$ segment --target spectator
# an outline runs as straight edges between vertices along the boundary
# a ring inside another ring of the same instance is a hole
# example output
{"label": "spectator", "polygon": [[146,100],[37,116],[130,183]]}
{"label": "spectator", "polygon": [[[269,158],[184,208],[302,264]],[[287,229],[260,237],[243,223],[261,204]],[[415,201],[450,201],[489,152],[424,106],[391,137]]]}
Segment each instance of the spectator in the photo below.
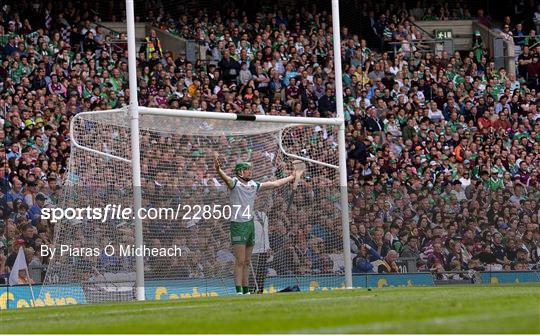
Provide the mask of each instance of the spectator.
{"label": "spectator", "polygon": [[332,87],[328,86],[325,91],[325,95],[320,98],[318,102],[319,110],[321,117],[325,118],[327,117],[331,117],[334,112],[335,114],[336,108],[335,104],[336,104],[334,93]]}
{"label": "spectator", "polygon": [[523,46],[525,43],[525,35],[526,35],[523,31],[523,27],[522,23],[517,23],[514,30],[512,33],[513,38],[514,40],[514,44],[519,46]]}
{"label": "spectator", "polygon": [[444,268],[446,267],[447,263],[447,259],[445,255],[444,253],[443,255],[443,249],[440,243],[434,243],[433,246],[433,251],[429,254],[428,259],[428,267],[433,268],[431,267],[436,267],[436,265],[440,265]]}
{"label": "spectator", "polygon": [[398,273],[399,269],[396,263],[396,261],[398,257],[398,253],[394,250],[390,250],[387,255],[382,261],[382,262],[378,267],[378,273]]}
{"label": "spectator", "polygon": [[146,45],[145,45],[148,58],[149,59],[154,59],[155,57],[159,58],[163,57],[163,51],[161,45],[160,39],[157,36],[155,29],[151,29],[148,36],[145,39]]}
{"label": "spectator", "polygon": [[418,238],[415,236],[410,236],[407,241],[407,242],[403,248],[401,253],[400,256],[406,258],[414,258],[417,260],[421,259],[420,258],[420,252],[418,248]]}
{"label": "spectator", "polygon": [[353,260],[353,273],[370,273],[374,272],[374,265],[371,263],[381,259],[380,255],[378,254],[376,250],[372,248],[367,244],[362,244],[359,249],[357,254]]}

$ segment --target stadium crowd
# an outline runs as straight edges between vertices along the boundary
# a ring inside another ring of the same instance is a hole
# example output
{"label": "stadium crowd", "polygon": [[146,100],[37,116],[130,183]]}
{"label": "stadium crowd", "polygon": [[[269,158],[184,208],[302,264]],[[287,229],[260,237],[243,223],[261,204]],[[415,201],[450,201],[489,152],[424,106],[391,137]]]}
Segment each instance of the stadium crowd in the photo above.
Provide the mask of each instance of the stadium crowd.
{"label": "stadium crowd", "polygon": [[[412,22],[416,19],[470,18],[470,9],[464,4],[452,10],[445,6],[383,9],[368,2],[362,12],[376,39],[402,43],[397,54],[371,47],[364,36],[342,26],[342,56],[350,203],[352,248],[355,272],[397,272],[396,258],[416,258],[418,269],[438,272],[474,269],[528,270],[538,268],[540,245],[539,217],[540,209],[540,116],[538,82],[540,47],[523,47],[516,75],[494,65],[480,42],[466,52],[436,54],[410,43],[423,37]],[[70,152],[69,120],[81,111],[112,109],[125,106],[128,99],[126,44],[114,43],[99,24],[99,15],[85,6],[79,8],[70,3],[35,2],[3,7],[0,17],[1,52],[0,77],[0,136],[2,147],[0,170],[1,205],[0,275],[12,266],[19,246],[25,246],[29,264],[40,266],[44,261],[38,253],[41,244],[51,244],[54,225],[38,218],[45,203],[58,204]],[[163,49],[154,31],[150,33],[138,54],[139,105],[219,112],[320,117],[336,117],[336,108],[330,14],[328,10],[263,7],[255,17],[249,17],[231,4],[214,13],[198,11],[196,15],[173,17],[159,6],[145,18],[159,28],[199,42],[205,49],[207,61],[188,62],[185,57]],[[281,235],[289,236],[295,264],[277,273],[309,273],[305,265],[319,265],[313,258],[330,249],[316,231],[304,234],[323,246],[298,241],[296,233],[277,232],[270,222],[271,243]],[[484,20],[483,12],[478,12],[478,20]],[[187,273],[196,276],[197,269]]]}

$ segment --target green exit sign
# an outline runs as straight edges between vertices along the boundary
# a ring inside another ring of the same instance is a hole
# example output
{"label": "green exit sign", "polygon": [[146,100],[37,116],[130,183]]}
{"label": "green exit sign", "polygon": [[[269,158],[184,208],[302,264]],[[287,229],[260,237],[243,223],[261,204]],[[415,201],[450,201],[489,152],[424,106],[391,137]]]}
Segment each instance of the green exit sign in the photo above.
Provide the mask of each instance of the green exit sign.
{"label": "green exit sign", "polygon": [[436,39],[451,39],[452,37],[452,29],[435,29],[434,32]]}

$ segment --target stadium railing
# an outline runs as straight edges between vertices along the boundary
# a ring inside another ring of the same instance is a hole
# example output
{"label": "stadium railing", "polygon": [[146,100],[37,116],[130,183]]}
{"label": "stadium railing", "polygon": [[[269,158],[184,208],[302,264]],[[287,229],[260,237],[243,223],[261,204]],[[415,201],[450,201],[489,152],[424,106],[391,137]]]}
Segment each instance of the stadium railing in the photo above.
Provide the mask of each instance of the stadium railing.
{"label": "stadium railing", "polygon": [[436,37],[431,33],[429,32],[425,29],[416,23],[417,22],[412,21],[411,24],[414,26],[423,33],[423,34],[431,39],[433,39]]}
{"label": "stadium railing", "polygon": [[489,28],[475,21],[473,23],[473,28],[475,31],[479,31],[483,42],[489,53],[489,55],[495,62],[496,68],[505,67],[508,73],[516,73],[515,48],[513,39],[506,39],[502,37],[500,32]]}
{"label": "stadium railing", "polygon": [[453,39],[424,39],[420,40],[408,41],[407,43],[394,41],[386,42],[392,49],[389,53],[396,54],[399,52],[403,52],[402,48],[403,44],[409,43],[411,47],[409,53],[412,53],[412,46],[416,47],[417,51],[424,53],[430,52],[435,54],[439,54],[445,51],[451,54],[454,52],[454,43]]}
{"label": "stadium railing", "polygon": [[400,270],[404,270],[400,273],[413,273],[418,271],[417,268],[417,258],[411,257],[409,258],[401,257],[399,258],[398,258],[396,262]]}

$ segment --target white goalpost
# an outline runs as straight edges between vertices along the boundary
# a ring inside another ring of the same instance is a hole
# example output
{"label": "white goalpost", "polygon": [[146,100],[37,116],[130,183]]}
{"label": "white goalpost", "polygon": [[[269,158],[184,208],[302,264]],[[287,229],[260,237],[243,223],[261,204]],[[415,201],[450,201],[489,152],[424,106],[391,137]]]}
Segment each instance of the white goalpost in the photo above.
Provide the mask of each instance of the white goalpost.
{"label": "white goalpost", "polygon": [[[134,0],[126,0],[130,100],[128,108],[105,111],[84,112],[76,115],[71,124],[73,151],[69,166],[70,186],[65,193],[63,204],[67,206],[79,205],[102,207],[107,203],[129,204],[137,214],[140,209],[181,204],[227,204],[229,198],[219,182],[208,173],[213,152],[225,153],[231,159],[223,164],[230,172],[236,160],[250,160],[254,165],[254,174],[261,182],[287,175],[295,161],[302,160],[307,167],[304,183],[294,192],[289,186],[262,193],[257,198],[255,209],[268,225],[270,233],[260,239],[271,241],[262,255],[273,279],[265,284],[254,278],[256,288],[271,286],[285,287],[313,276],[326,279],[330,287],[352,288],[352,262],[350,245],[345,136],[342,82],[336,80],[337,118],[316,118],[207,112],[154,108],[138,106],[134,12]],[[88,302],[132,299],[145,300],[148,288],[160,281],[181,279],[189,288],[210,293],[219,287],[226,293],[231,286],[231,252],[226,220],[211,219],[183,221],[176,219],[153,222],[134,216],[132,221],[112,221],[106,225],[95,221],[62,221],[55,232],[55,242],[81,245],[94,243],[129,244],[141,249],[147,244],[178,244],[187,252],[181,258],[173,259],[146,258],[142,255],[112,261],[99,257],[86,261],[58,258],[49,267],[44,287],[80,282]],[[339,0],[332,0],[335,78],[342,78],[339,15]],[[294,252],[294,243],[302,246],[303,251],[310,250],[311,259]]]}
{"label": "white goalpost", "polygon": [[339,159],[339,173],[341,198],[342,218],[343,242],[343,249],[345,264],[345,280],[347,288],[352,288],[352,263],[350,241],[349,212],[348,203],[347,178],[346,161],[347,156],[345,138],[345,122],[343,104],[342,64],[341,59],[341,47],[339,9],[339,0],[332,0],[332,15],[333,37],[334,64],[336,83],[336,91],[335,89],[337,115],[341,122],[338,137]]}
{"label": "white goalpost", "polygon": [[[130,95],[129,108],[131,116],[131,129],[132,165],[134,200],[134,211],[138,211],[142,207],[141,198],[141,162],[140,157],[139,128],[139,117],[137,87],[137,76],[135,32],[134,4],[133,0],[126,0],[126,16],[128,47],[128,64],[129,86]],[[136,279],[135,283],[137,300],[145,300],[144,281],[144,260],[143,256],[136,256]],[[140,248],[144,245],[143,238],[143,230],[141,218],[135,218],[135,245]]]}
{"label": "white goalpost", "polygon": [[[339,161],[339,180],[341,195],[341,209],[343,237],[343,250],[345,266],[345,284],[347,288],[352,288],[352,259],[350,253],[350,238],[347,183],[345,131],[345,126],[343,104],[343,85],[341,81],[342,75],[340,26],[339,13],[339,0],[332,0],[332,14],[334,65],[336,82],[335,86],[337,118],[333,119],[310,118],[278,116],[255,115],[243,118],[239,115],[210,112],[201,112],[138,107],[137,92],[134,16],[133,0],[126,0],[128,36],[129,74],[131,125],[133,156],[132,163],[134,188],[140,187],[140,157],[137,153],[139,146],[139,114],[160,115],[184,117],[193,117],[223,120],[248,120],[262,122],[314,125],[339,125],[338,139]],[[138,257],[136,274],[137,299],[144,300],[144,289],[138,290],[144,287],[144,269],[142,257]],[[136,245],[143,246],[142,231],[142,225],[139,219],[136,225]],[[140,206],[140,195],[135,195],[135,207]]]}

